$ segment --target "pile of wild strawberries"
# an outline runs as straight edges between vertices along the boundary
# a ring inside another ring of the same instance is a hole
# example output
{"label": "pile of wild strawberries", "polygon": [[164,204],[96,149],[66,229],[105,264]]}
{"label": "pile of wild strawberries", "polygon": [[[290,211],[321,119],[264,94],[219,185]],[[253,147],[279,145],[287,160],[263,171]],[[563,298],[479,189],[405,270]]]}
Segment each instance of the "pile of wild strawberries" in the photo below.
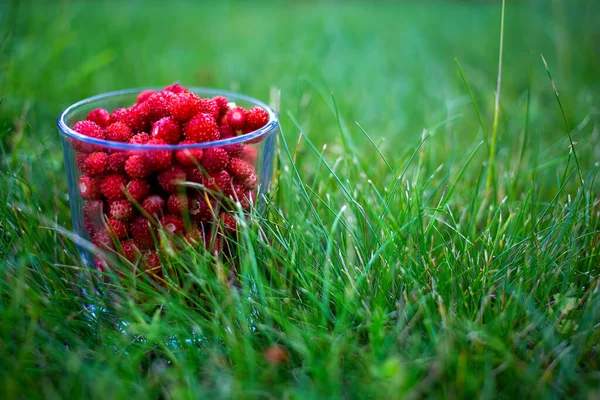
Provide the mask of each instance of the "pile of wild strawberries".
{"label": "pile of wild strawberries", "polygon": [[[178,236],[192,245],[202,244],[213,253],[221,251],[223,238],[236,234],[237,224],[234,215],[235,203],[239,202],[244,210],[248,210],[254,200],[258,179],[253,165],[257,157],[256,149],[246,144],[238,144],[200,149],[185,149],[183,145],[226,139],[257,130],[268,123],[269,114],[259,106],[246,110],[230,102],[224,97],[202,98],[176,83],[158,92],[151,90],[140,93],[134,106],[109,111],[100,108],[92,110],[83,121],[77,122],[72,129],[85,136],[116,142],[150,145],[180,144],[183,148],[179,150],[116,150],[71,139],[80,173],[78,184],[80,195],[84,201],[83,210],[84,228],[95,245],[106,250],[111,250],[133,263],[139,263],[147,273],[159,274],[161,261],[157,250],[159,241],[158,228],[168,235]],[[103,270],[106,263],[97,257],[95,267]]]}

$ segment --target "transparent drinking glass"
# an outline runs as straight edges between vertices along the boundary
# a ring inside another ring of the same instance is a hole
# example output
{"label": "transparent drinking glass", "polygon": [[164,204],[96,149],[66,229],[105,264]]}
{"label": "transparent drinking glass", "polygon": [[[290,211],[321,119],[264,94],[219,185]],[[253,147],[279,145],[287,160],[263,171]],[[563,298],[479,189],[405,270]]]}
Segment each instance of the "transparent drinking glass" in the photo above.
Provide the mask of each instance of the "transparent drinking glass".
{"label": "transparent drinking glass", "polygon": [[[102,108],[109,112],[134,105],[139,94],[149,88],[118,91],[102,94],[82,100],[70,106],[60,114],[57,123],[62,142],[68,182],[70,205],[74,230],[78,235],[98,247],[133,261],[156,254],[158,231],[171,233],[183,240],[196,238],[207,247],[213,246],[219,223],[222,231],[231,231],[226,214],[236,216],[253,208],[262,209],[262,195],[269,191],[272,178],[276,137],[279,128],[277,114],[261,101],[237,93],[201,88],[189,88],[190,92],[196,93],[200,98],[221,96],[247,109],[257,105],[268,112],[268,123],[258,130],[229,138],[210,142],[181,145],[165,145],[133,144],[101,140],[80,134],[72,129],[77,122],[85,119],[91,110]],[[224,150],[230,161],[243,162],[251,166],[248,179],[240,180],[230,174],[216,173],[203,168],[201,159],[196,160],[193,156]],[[139,179],[133,179],[124,170],[124,165],[132,157],[148,160],[163,160],[162,167],[154,169]],[[80,241],[77,247],[84,261],[90,268],[102,269],[105,262],[88,242]],[[169,219],[172,209],[169,199],[176,196],[184,203],[178,216],[184,223],[183,228]],[[90,175],[89,163],[93,163],[92,158],[108,162],[106,171]],[[150,202],[160,206],[150,215],[143,206],[148,196],[154,196]],[[189,156],[185,165],[179,163],[181,153]],[[149,259],[151,265],[157,264]]]}

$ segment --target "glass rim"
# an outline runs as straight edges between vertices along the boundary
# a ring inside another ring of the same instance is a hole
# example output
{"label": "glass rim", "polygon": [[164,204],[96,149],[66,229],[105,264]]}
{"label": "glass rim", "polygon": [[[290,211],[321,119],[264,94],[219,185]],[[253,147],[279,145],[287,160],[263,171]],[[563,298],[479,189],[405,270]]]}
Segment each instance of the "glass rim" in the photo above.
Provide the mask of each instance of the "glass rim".
{"label": "glass rim", "polygon": [[66,120],[69,114],[81,107],[98,101],[118,96],[140,93],[146,90],[155,90],[159,91],[163,88],[153,87],[148,87],[144,88],[133,88],[103,93],[83,99],[67,107],[59,116],[57,120],[57,125],[59,132],[63,135],[73,138],[80,142],[103,146],[111,149],[135,151],[143,150],[152,151],[167,150],[198,149],[216,147],[238,144],[242,144],[247,142],[265,138],[275,130],[279,124],[277,113],[270,107],[263,102],[249,96],[230,91],[197,87],[188,88],[189,91],[197,94],[206,94],[214,96],[220,95],[225,96],[229,101],[237,99],[249,102],[256,106],[260,106],[268,112],[269,119],[266,125],[257,130],[227,139],[221,139],[214,141],[182,145],[178,144],[153,145],[143,144],[134,144],[112,141],[90,137],[77,132],[67,125]]}

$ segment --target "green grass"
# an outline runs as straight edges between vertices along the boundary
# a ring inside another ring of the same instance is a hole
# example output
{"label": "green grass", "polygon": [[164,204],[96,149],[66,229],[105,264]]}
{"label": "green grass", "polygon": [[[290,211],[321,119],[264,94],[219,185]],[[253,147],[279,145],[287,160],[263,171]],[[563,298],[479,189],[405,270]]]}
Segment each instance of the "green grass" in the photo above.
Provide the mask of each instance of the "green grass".
{"label": "green grass", "polygon": [[[214,6],[179,2],[166,9],[162,2],[12,2],[0,5],[0,150],[0,398],[180,398],[211,397],[273,398],[566,397],[597,398],[600,394],[600,190],[597,179],[600,157],[600,10],[595,1],[508,1],[506,6],[502,79],[496,127],[494,122],[500,31],[501,2],[369,2],[220,3]],[[119,293],[121,301],[114,304],[97,295],[84,300],[78,293],[88,282],[78,278],[83,267],[73,242],[57,228],[71,226],[62,152],[53,121],[68,104],[93,94],[123,88],[166,84],[178,80],[187,85],[233,89],[268,101],[272,86],[281,90],[281,123],[276,181],[269,206],[241,235],[240,289],[232,289],[224,277],[227,266],[205,255],[188,251],[166,256],[166,266],[188,273],[190,281],[169,292],[152,290],[145,282]],[[281,366],[267,362],[262,353],[275,343],[289,351],[289,361]],[[162,311],[151,313],[129,299],[142,294]],[[82,311],[85,302],[105,307],[112,313],[94,317]],[[496,129],[495,153],[490,155],[492,132]],[[202,288],[200,294],[191,292],[191,282]],[[130,324],[120,328],[111,315]]]}

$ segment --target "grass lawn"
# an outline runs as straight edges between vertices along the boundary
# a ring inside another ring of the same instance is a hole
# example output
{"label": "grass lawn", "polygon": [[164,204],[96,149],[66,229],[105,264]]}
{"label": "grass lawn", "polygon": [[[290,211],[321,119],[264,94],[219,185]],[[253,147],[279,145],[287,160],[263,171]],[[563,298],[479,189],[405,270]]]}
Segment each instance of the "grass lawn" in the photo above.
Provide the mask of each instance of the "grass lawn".
{"label": "grass lawn", "polygon": [[[571,397],[600,398],[600,194],[600,5],[596,0],[506,1],[500,97],[497,102],[501,1],[327,2],[209,2],[69,1],[14,1],[0,2],[0,398],[280,398]],[[122,301],[114,304],[99,296],[80,297],[82,263],[74,244],[59,228],[72,229],[62,151],[54,120],[67,105],[94,94],[125,88],[174,83],[234,90],[268,101],[273,87],[281,91],[281,123],[276,180],[266,212],[241,232],[240,289],[233,289],[223,277],[225,265],[207,255],[187,251],[165,255],[169,268],[183,269],[202,290],[201,296],[191,294],[183,287],[161,292],[144,285],[121,291]],[[83,311],[86,303],[106,308],[110,313],[93,315]],[[131,296],[145,296],[146,304],[136,304]],[[161,304],[160,311],[149,312],[147,304]]]}

